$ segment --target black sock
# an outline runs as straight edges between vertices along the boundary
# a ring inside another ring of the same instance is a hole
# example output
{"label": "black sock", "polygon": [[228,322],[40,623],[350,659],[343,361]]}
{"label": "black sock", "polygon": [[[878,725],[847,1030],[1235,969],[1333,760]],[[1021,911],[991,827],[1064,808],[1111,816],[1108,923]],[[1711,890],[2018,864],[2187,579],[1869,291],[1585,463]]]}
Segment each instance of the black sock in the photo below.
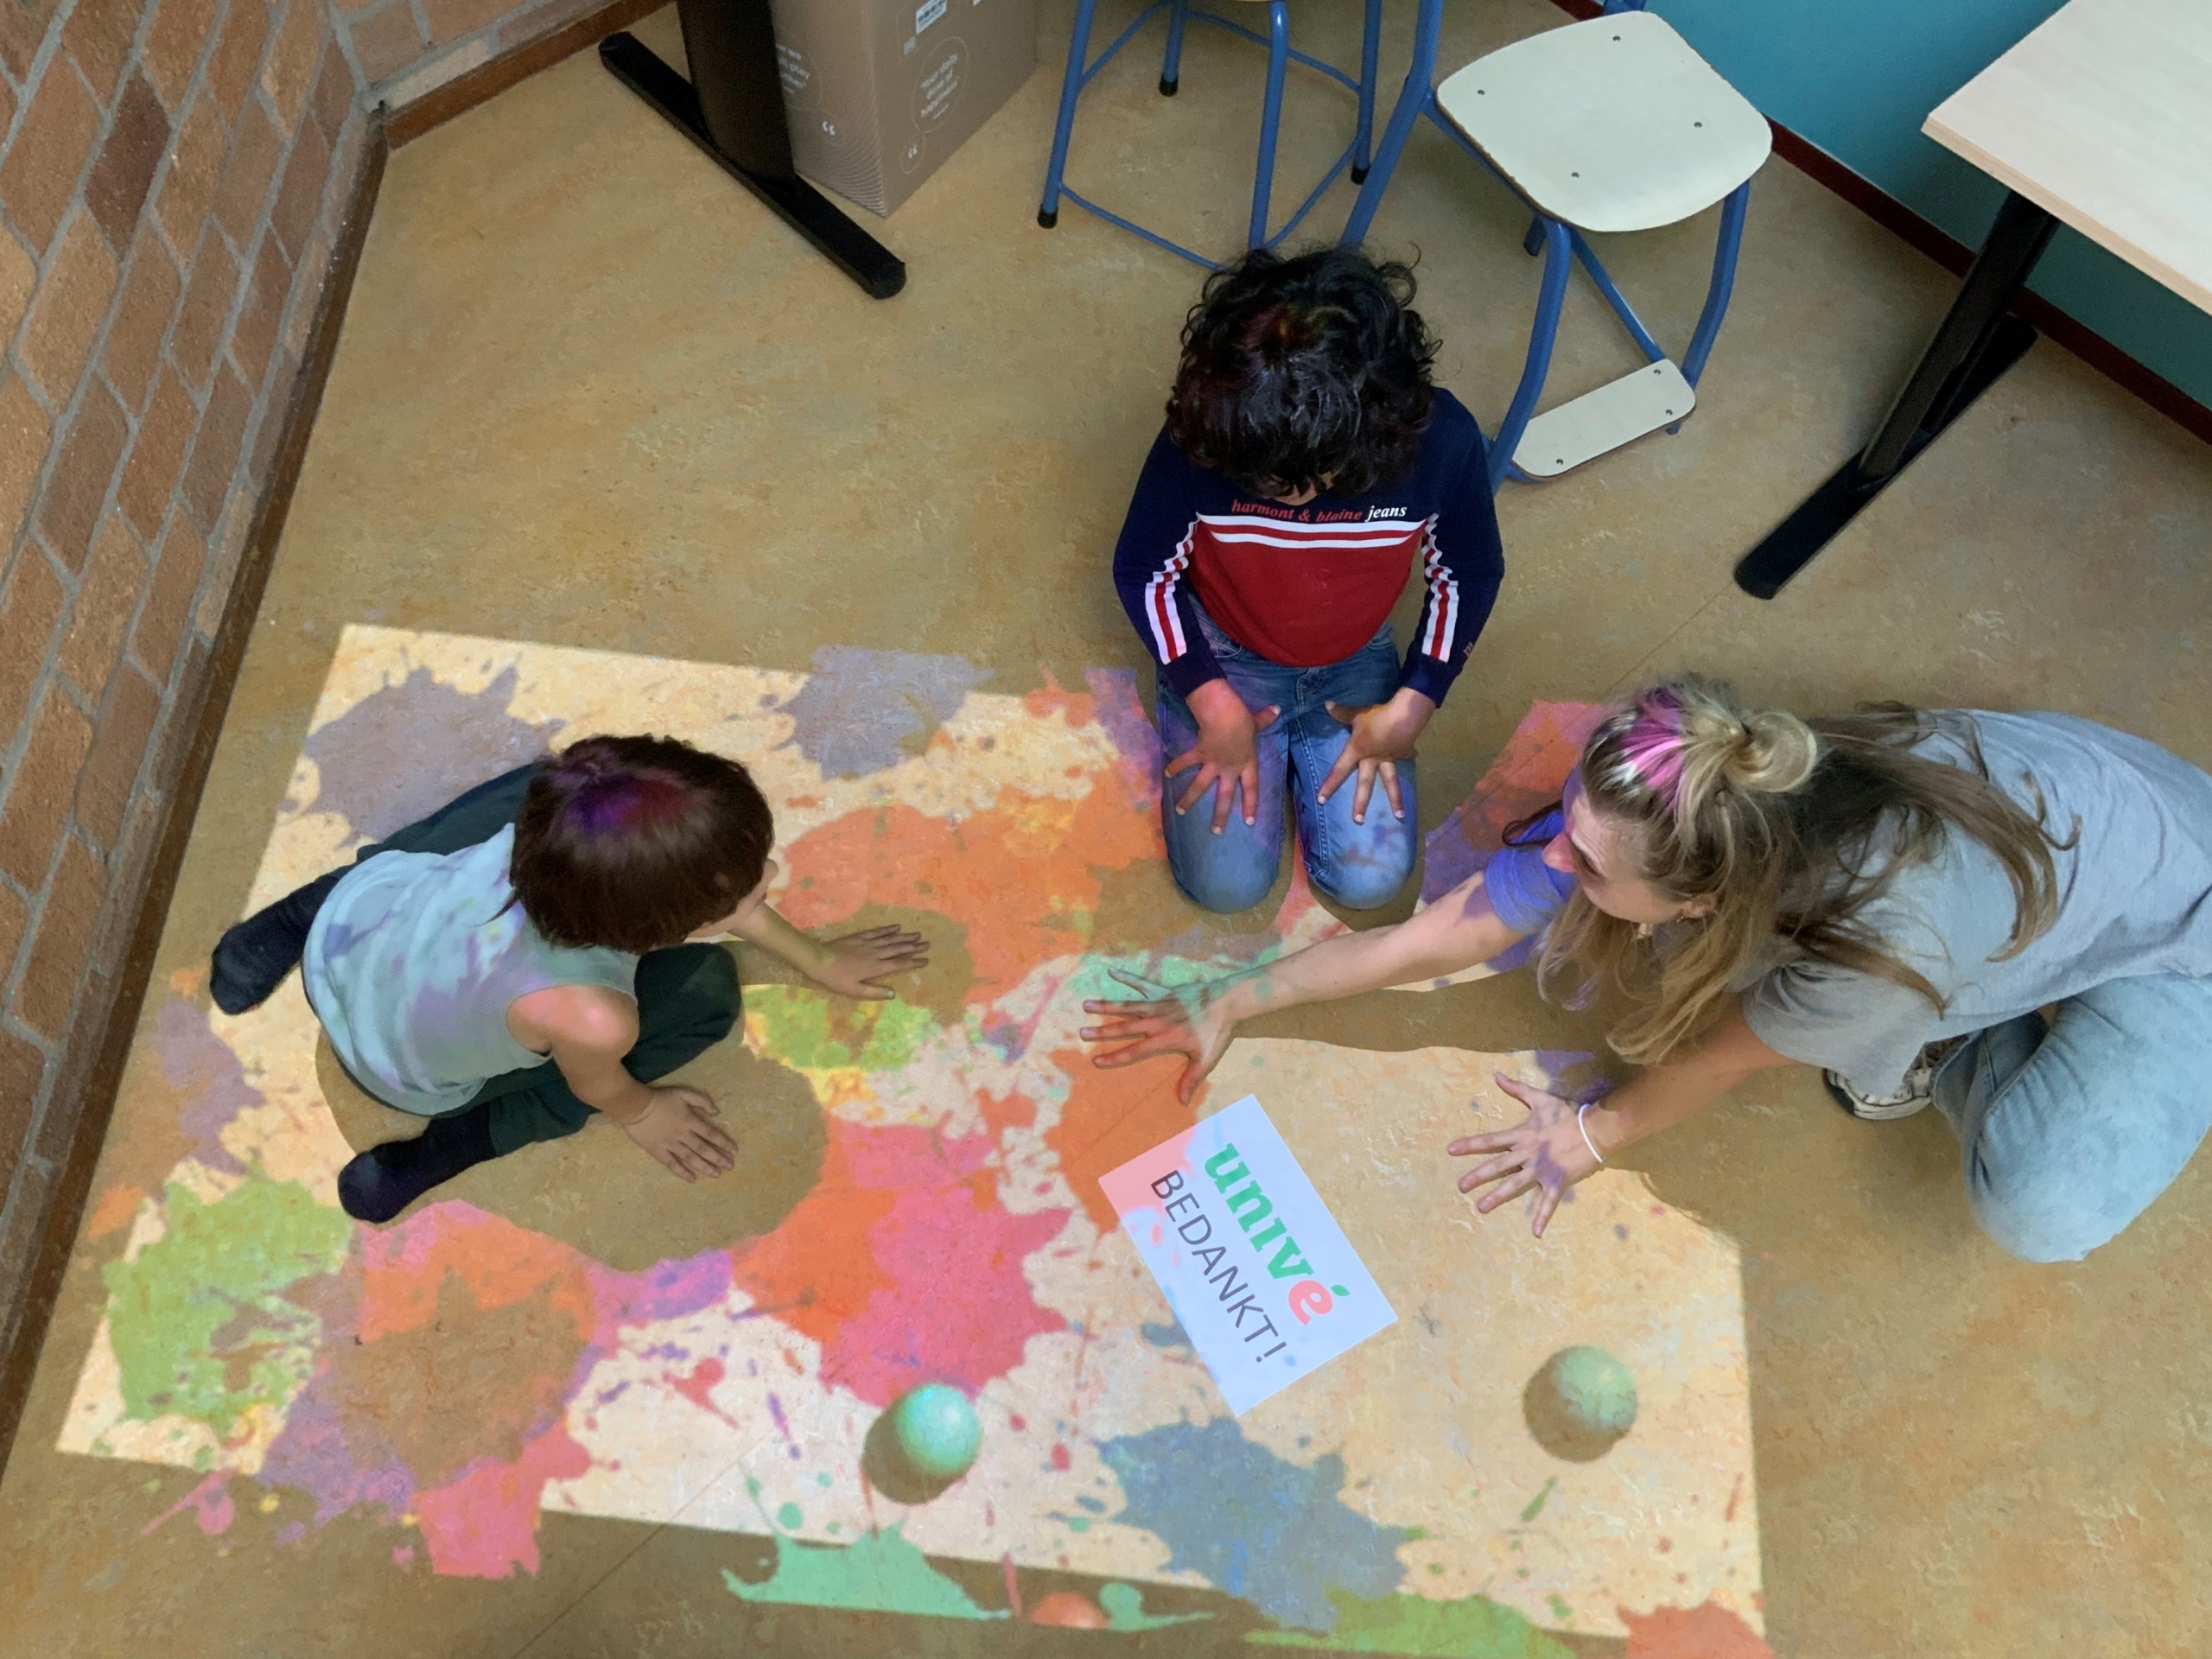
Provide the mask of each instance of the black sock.
{"label": "black sock", "polygon": [[317,912],[346,870],[334,871],[295,891],[226,931],[213,951],[210,988],[213,1001],[220,1010],[235,1016],[259,1005],[273,994],[286,975],[299,963]]}
{"label": "black sock", "polygon": [[423,1193],[473,1166],[498,1156],[491,1137],[491,1104],[488,1101],[460,1112],[431,1119],[424,1133],[416,1138],[388,1143],[354,1156],[342,1169],[337,1180],[344,1211],[359,1220],[379,1224],[389,1221]]}

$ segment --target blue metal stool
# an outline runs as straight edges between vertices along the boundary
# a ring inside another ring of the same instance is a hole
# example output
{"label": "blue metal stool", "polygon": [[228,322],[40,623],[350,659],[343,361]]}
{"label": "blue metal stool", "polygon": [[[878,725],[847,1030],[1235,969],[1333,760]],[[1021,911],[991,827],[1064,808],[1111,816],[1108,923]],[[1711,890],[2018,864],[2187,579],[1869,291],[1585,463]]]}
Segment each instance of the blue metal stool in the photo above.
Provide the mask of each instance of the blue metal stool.
{"label": "blue metal stool", "polygon": [[[1423,114],[1516,193],[1535,216],[1522,245],[1546,255],[1541,292],[1523,373],[1491,452],[1491,482],[1552,477],[1662,427],[1672,432],[1695,406],[1695,389],[1730,301],[1751,177],[1769,156],[1771,133],[1764,118],[1640,0],[1609,0],[1601,16],[1546,31],[1490,54],[1433,85],[1442,0],[1421,0],[1414,62],[1343,238],[1349,245],[1363,240],[1415,119]],[[1669,359],[1596,257],[1584,234],[1655,229],[1690,217],[1724,203],[1707,297],[1680,367]],[[1535,409],[1547,378],[1572,264],[1580,261],[1649,365],[1539,416]]]}
{"label": "blue metal stool", "polygon": [[[1287,0],[1267,0],[1270,30],[1266,35],[1183,0],[1154,0],[1096,59],[1086,63],[1096,0],[1078,0],[1051,156],[1038,221],[1045,229],[1055,226],[1062,196],[1112,224],[1209,270],[1217,264],[1087,199],[1065,182],[1065,166],[1077,100],[1083,89],[1157,13],[1168,13],[1167,41],[1159,90],[1163,96],[1173,96],[1179,89],[1180,58],[1185,26],[1192,21],[1206,23],[1268,48],[1268,62],[1247,247],[1272,247],[1293,232],[1348,165],[1355,184],[1369,178],[1382,0],[1366,0],[1361,73],[1358,79],[1289,45]],[[1354,92],[1359,103],[1356,136],[1294,215],[1271,235],[1268,229],[1286,69],[1292,60],[1315,70]]]}

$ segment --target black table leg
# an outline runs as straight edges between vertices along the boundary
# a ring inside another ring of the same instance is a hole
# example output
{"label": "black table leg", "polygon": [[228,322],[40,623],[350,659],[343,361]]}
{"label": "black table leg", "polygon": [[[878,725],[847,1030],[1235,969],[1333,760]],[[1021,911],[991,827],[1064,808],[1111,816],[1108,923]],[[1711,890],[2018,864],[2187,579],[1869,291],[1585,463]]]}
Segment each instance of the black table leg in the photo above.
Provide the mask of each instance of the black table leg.
{"label": "black table leg", "polygon": [[688,81],[626,31],[608,36],[599,46],[603,65],[876,299],[889,298],[904,288],[905,265],[798,176],[791,162],[767,0],[746,0],[738,4],[678,0],[687,51],[696,81]]}
{"label": "black table leg", "polygon": [[2009,310],[2057,226],[2052,215],[2016,193],[2007,194],[1948,314],[1871,442],[1740,560],[1734,573],[1739,587],[1758,598],[1770,599],[1937,435],[2024,353],[2038,336]]}

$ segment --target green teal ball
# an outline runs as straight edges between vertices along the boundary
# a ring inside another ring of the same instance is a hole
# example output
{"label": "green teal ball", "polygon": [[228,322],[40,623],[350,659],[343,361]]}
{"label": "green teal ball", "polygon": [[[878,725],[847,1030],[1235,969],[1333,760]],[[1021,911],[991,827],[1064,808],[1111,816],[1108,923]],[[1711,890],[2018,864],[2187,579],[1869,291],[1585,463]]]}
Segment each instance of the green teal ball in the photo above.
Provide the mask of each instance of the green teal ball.
{"label": "green teal ball", "polygon": [[1618,1358],[1595,1345],[1577,1345],[1554,1353],[1529,1382],[1523,1397],[1527,1423],[1534,1437],[1553,1454],[1572,1461],[1590,1461],[1600,1457],[1631,1429],[1637,1414],[1637,1394],[1633,1374]]}
{"label": "green teal ball", "polygon": [[947,1385],[932,1383],[914,1389],[899,1398],[892,1408],[892,1428],[900,1454],[917,1472],[948,1481],[963,1475],[973,1464],[981,1446],[982,1427],[972,1404],[959,1389]]}

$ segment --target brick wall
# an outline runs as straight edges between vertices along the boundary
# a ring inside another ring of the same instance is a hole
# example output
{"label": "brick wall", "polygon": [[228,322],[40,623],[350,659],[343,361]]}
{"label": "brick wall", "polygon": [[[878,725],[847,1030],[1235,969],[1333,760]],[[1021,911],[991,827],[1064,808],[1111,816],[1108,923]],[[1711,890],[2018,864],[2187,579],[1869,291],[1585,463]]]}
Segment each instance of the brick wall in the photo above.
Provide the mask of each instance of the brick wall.
{"label": "brick wall", "polygon": [[[211,653],[291,414],[340,227],[371,156],[372,105],[402,103],[591,10],[590,0],[394,0],[356,8],[334,0],[0,0],[0,1355],[16,1357],[44,1324],[25,1274],[55,1214],[63,1160],[85,1118],[86,1083],[118,995],[122,953],[143,904],[150,860],[211,685]],[[0,1454],[11,1415],[0,1398]]]}
{"label": "brick wall", "polygon": [[353,60],[374,97],[397,111],[465,73],[545,37],[581,17],[605,8],[605,0],[336,0],[336,10]]}

